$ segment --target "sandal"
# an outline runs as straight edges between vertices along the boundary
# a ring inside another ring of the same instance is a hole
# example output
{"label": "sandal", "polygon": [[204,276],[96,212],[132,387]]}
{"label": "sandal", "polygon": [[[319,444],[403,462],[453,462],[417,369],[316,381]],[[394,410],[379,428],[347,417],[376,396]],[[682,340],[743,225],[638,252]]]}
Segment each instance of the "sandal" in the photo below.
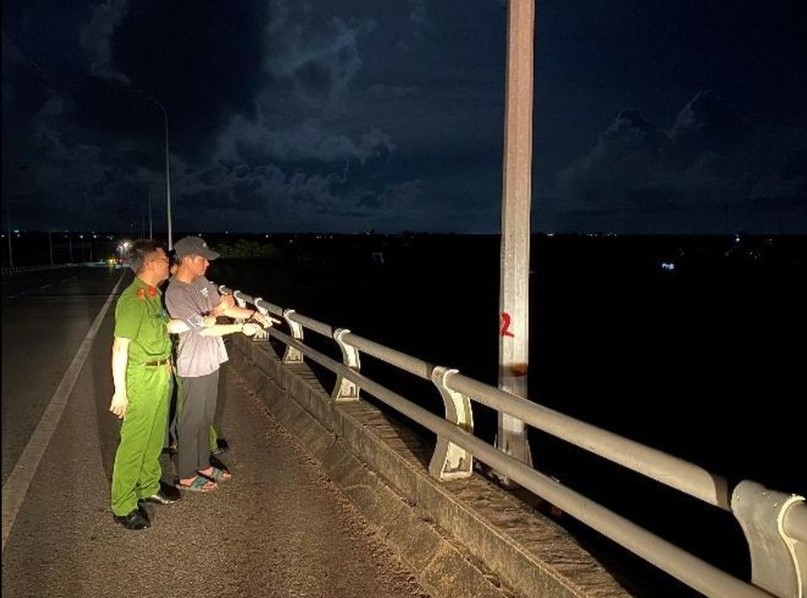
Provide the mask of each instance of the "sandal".
{"label": "sandal", "polygon": [[216,467],[212,467],[207,470],[201,470],[197,473],[201,476],[215,483],[231,480],[232,474],[225,470]]}
{"label": "sandal", "polygon": [[218,488],[216,481],[209,477],[200,474],[193,477],[190,483],[183,483],[182,480],[177,480],[176,487],[182,490],[207,493]]}

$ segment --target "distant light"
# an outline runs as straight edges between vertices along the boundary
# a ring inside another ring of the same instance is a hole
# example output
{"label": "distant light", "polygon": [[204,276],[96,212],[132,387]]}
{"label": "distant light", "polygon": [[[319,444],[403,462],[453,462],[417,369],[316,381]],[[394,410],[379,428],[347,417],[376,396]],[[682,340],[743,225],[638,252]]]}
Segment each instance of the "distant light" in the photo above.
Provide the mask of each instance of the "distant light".
{"label": "distant light", "polygon": [[741,236],[738,234],[736,234],[735,237],[735,243],[740,243],[741,241]]}
{"label": "distant light", "polygon": [[671,262],[662,262],[661,265],[661,269],[664,270],[670,271],[674,271],[675,267],[675,264]]}
{"label": "distant light", "polygon": [[12,231],[16,234],[19,234],[20,232],[20,230],[18,229],[14,229],[14,231]]}
{"label": "distant light", "polygon": [[549,237],[553,237],[555,233],[551,232],[546,235]]}

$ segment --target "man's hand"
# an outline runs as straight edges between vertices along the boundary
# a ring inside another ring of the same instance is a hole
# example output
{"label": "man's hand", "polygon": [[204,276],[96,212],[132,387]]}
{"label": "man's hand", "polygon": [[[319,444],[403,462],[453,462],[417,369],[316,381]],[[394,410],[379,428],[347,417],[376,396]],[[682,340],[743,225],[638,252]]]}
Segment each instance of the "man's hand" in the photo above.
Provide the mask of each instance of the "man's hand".
{"label": "man's hand", "polygon": [[113,396],[109,410],[111,412],[118,417],[119,420],[124,418],[129,402],[125,392],[115,392]]}
{"label": "man's hand", "polygon": [[235,306],[236,302],[234,296],[230,294],[221,295],[221,299],[219,303],[214,307],[212,313],[215,315],[223,315],[226,310],[234,306]]}
{"label": "man's hand", "polygon": [[267,315],[263,314],[259,312],[256,312],[252,315],[251,320],[259,324],[265,329],[271,327],[275,323],[281,324],[280,320],[278,320]]}
{"label": "man's hand", "polygon": [[249,322],[242,325],[242,333],[247,336],[255,336],[258,332],[262,330],[258,324],[254,323],[249,323]]}
{"label": "man's hand", "polygon": [[217,322],[217,320],[216,316],[212,315],[207,315],[209,316],[204,316],[202,320],[202,324],[203,328],[209,328],[215,326]]}

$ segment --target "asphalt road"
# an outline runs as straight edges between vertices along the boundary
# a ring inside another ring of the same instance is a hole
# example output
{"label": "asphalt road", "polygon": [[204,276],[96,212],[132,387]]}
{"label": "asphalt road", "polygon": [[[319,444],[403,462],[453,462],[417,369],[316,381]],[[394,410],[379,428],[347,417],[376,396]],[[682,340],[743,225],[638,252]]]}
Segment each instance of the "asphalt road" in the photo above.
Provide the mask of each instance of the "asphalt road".
{"label": "asphalt road", "polygon": [[[109,508],[109,486],[119,424],[107,411],[112,389],[110,362],[114,301],[110,294],[119,282],[118,293],[131,279],[131,273],[118,269],[79,267],[18,275],[2,280],[2,362],[3,595],[9,597],[203,596],[231,597],[426,597],[427,593],[350,503],[282,427],[261,409],[261,403],[225,365],[219,421],[232,449],[224,458],[235,476],[211,494],[186,494],[182,502],[171,506],[149,506],[153,527],[140,533],[125,530],[114,522]],[[164,479],[173,480],[173,463],[163,457]]]}

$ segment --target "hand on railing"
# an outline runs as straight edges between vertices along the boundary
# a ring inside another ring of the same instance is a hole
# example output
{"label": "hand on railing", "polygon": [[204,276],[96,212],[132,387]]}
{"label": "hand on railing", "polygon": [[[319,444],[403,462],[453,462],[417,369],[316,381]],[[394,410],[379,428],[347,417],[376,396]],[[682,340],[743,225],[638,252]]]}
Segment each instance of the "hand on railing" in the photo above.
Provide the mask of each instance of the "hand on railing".
{"label": "hand on railing", "polygon": [[248,322],[253,322],[261,325],[264,330],[270,328],[274,323],[279,324],[282,322],[277,319],[261,313],[256,311],[249,319]]}
{"label": "hand on railing", "polygon": [[262,328],[256,323],[247,322],[241,325],[241,332],[246,336],[252,337],[256,337],[260,333],[265,334]]}

